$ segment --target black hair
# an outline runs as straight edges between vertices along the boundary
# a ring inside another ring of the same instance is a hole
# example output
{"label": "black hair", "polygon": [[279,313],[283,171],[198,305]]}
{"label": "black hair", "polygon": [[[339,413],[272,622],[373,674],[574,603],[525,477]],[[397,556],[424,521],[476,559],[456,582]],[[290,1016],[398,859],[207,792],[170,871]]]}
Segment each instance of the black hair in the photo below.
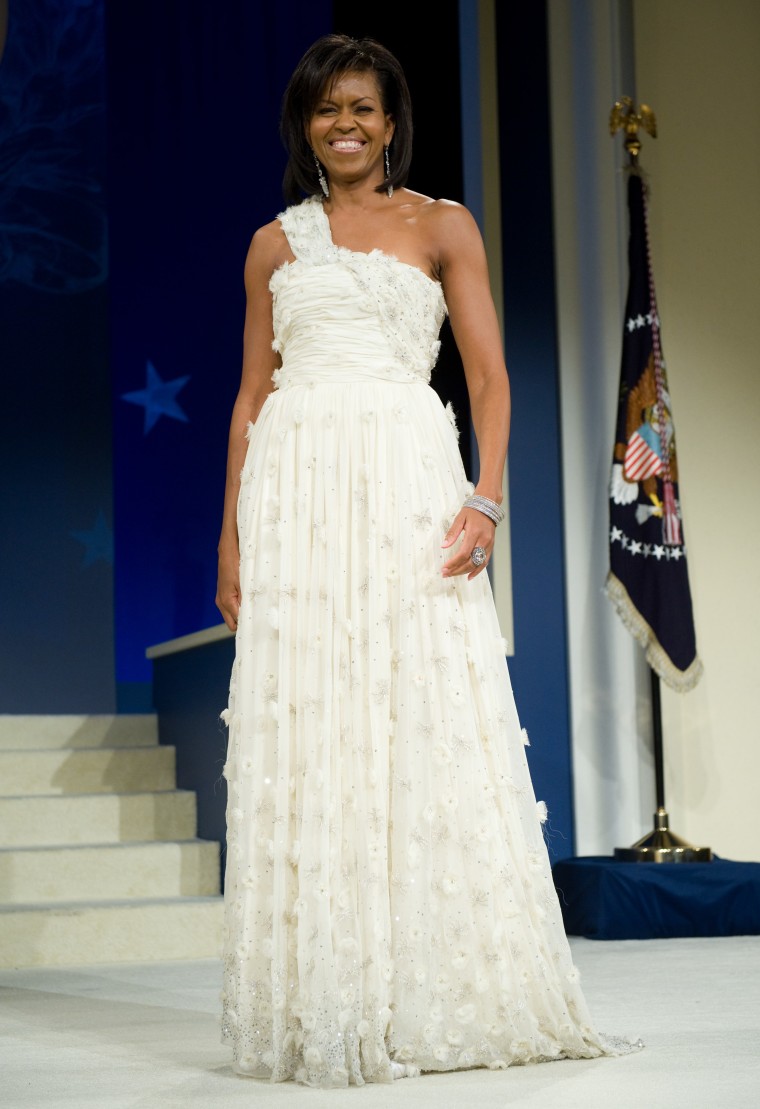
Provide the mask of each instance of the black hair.
{"label": "black hair", "polygon": [[306,128],[325,89],[339,76],[348,72],[370,72],[376,79],[384,112],[392,116],[395,126],[389,152],[391,173],[375,191],[382,192],[389,186],[400,187],[406,183],[412,156],[412,114],[410,94],[402,67],[394,55],[374,39],[368,38],[355,39],[343,34],[328,34],[317,39],[301,58],[288,83],[283,97],[279,131],[289,157],[283,180],[283,194],[287,204],[297,203],[306,195],[320,194],[320,187],[314,157],[306,136]]}

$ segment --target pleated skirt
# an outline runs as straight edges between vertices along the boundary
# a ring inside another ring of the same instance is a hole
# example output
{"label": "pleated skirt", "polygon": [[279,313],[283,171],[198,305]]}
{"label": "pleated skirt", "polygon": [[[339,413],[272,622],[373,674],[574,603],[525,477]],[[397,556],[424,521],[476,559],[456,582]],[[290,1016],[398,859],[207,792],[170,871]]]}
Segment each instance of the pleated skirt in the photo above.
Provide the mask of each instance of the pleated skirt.
{"label": "pleated skirt", "polygon": [[233,1047],[235,1069],[242,1074],[328,1087],[391,1080],[393,1060],[431,1071],[601,1055],[567,944],[543,836],[546,807],[534,797],[489,576],[441,578],[443,536],[471,489],[463,468],[453,412],[427,384],[350,380],[291,386],[271,393],[251,430],[238,505],[242,601],[226,720],[229,730],[222,1039]]}

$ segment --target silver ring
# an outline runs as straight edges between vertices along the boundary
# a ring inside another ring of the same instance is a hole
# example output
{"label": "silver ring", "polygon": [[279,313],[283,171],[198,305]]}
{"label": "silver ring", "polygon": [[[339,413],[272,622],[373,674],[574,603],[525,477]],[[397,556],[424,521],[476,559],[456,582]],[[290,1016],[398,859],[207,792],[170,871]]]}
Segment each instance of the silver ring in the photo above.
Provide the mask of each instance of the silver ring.
{"label": "silver ring", "polygon": [[471,560],[476,567],[481,565],[486,561],[487,557],[486,551],[483,547],[477,546],[472,551],[470,556]]}

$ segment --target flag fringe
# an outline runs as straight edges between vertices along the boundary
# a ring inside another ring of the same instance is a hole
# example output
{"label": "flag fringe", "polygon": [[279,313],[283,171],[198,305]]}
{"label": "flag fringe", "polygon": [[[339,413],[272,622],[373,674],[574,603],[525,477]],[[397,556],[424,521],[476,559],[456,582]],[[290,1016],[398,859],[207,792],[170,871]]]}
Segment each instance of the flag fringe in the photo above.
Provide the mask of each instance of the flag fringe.
{"label": "flag fringe", "polygon": [[677,692],[686,693],[695,687],[703,673],[703,664],[697,656],[685,671],[678,670],[661,646],[654,632],[635,607],[625,587],[616,575],[610,571],[607,576],[604,589],[606,595],[612,603],[624,625],[645,650],[645,656],[649,665],[668,686]]}

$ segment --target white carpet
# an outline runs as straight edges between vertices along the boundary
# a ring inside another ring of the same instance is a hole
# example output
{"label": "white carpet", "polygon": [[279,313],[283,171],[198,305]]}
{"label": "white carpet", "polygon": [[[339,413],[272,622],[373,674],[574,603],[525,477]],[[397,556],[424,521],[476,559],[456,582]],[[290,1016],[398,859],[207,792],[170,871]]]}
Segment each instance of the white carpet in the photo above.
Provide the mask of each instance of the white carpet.
{"label": "white carpet", "polygon": [[402,1080],[390,1085],[320,1091],[241,1078],[231,1072],[228,1049],[219,1043],[218,1018],[221,963],[213,961],[0,971],[0,1103],[6,1109],[49,1106],[108,1109],[201,1106],[206,1109],[291,1105],[328,1109],[347,1103],[365,1109],[391,1105],[416,1109],[486,1109],[517,1106],[561,1109],[759,1109],[760,1100],[760,936],[723,939],[609,942],[571,939],[591,1010],[599,1030],[645,1040],[644,1051],[618,1059],[559,1062],[495,1072],[476,1070]]}

